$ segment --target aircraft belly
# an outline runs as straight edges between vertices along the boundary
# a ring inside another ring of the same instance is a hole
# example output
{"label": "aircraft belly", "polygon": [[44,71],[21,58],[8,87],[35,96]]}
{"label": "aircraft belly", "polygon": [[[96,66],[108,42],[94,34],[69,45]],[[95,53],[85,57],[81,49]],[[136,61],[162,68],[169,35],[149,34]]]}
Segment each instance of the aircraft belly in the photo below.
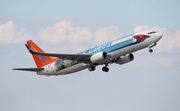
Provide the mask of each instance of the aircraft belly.
{"label": "aircraft belly", "polygon": [[128,47],[123,48],[119,50],[115,51],[111,53],[110,54],[111,58],[113,58],[114,59],[127,54],[131,53],[133,51],[133,47],[132,46],[128,46]]}
{"label": "aircraft belly", "polygon": [[44,70],[40,72],[37,72],[38,75],[43,75],[47,76],[56,75],[63,75],[72,73],[85,69],[89,67],[89,65],[84,63],[80,63],[75,65],[74,65],[70,67],[68,67],[57,72],[53,71],[50,71],[48,72]]}
{"label": "aircraft belly", "polygon": [[111,53],[110,54],[111,58],[115,59],[116,58],[120,57],[121,56],[125,56],[123,55],[130,54],[131,53],[139,50],[145,48],[149,46],[149,42],[147,43],[148,42],[141,44],[137,44],[123,48],[119,50],[115,51]]}

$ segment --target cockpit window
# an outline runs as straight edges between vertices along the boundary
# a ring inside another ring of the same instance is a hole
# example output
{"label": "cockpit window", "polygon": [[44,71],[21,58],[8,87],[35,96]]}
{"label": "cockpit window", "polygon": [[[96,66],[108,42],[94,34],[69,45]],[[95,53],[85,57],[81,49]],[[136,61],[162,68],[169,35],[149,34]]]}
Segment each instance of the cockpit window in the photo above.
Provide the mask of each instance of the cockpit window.
{"label": "cockpit window", "polygon": [[148,32],[148,34],[152,34],[157,32],[155,31],[151,31],[153,32]]}

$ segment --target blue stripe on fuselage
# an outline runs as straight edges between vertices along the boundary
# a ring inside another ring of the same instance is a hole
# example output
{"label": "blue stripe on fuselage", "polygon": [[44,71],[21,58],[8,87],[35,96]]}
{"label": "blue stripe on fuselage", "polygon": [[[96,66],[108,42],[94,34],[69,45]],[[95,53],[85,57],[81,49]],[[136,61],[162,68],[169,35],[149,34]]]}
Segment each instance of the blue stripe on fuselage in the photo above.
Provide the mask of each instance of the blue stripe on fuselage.
{"label": "blue stripe on fuselage", "polygon": [[[108,53],[121,49],[125,47],[130,46],[137,43],[135,42],[137,41],[136,39],[135,41],[133,35],[135,34],[133,34],[126,36],[112,41],[101,45],[95,47],[84,51],[77,54],[93,54],[95,53],[104,51]],[[77,61],[69,60],[60,60],[55,63],[55,68],[56,72],[57,72],[63,69],[70,67],[79,63],[79,61],[75,60]]]}
{"label": "blue stripe on fuselage", "polygon": [[93,54],[95,53],[104,51],[108,53],[115,51],[128,46],[135,44],[135,42],[133,36],[135,34],[132,34],[128,35],[118,39],[112,41],[101,45],[95,47],[84,51],[77,54]]}

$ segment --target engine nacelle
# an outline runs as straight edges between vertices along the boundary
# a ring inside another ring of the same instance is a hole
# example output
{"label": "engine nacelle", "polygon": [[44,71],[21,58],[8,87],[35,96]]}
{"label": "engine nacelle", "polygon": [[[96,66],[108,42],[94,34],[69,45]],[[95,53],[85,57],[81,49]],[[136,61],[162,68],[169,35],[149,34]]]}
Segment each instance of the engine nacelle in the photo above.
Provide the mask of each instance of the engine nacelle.
{"label": "engine nacelle", "polygon": [[119,57],[121,58],[117,59],[117,63],[121,65],[122,64],[124,64],[133,60],[134,58],[133,54],[128,54],[130,55]]}
{"label": "engine nacelle", "polygon": [[107,60],[107,53],[105,52],[97,52],[99,53],[94,53],[96,54],[92,55],[90,59],[92,63],[99,63],[97,64],[105,63]]}

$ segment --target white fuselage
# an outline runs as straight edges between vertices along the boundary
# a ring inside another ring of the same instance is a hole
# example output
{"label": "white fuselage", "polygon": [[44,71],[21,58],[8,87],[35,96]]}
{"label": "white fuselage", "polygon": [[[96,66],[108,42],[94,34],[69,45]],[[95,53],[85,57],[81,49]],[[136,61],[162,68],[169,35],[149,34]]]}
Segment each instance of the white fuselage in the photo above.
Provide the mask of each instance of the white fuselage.
{"label": "white fuselage", "polygon": [[[161,38],[162,36],[162,34],[158,33],[150,33],[150,31],[146,31],[146,32],[137,33],[135,34],[131,34],[127,36],[121,38],[107,43],[101,45],[84,51],[77,54],[92,54],[92,55],[98,52],[102,52],[103,51],[107,52],[109,59],[109,60],[105,62],[108,63],[122,56],[124,56],[133,52],[140,50],[144,48],[149,47],[153,44],[157,43]],[[45,75],[49,76],[52,75],[59,75],[68,74],[82,70],[87,68],[90,67],[90,64],[79,62],[78,63],[60,70],[57,70],[56,64],[55,62],[50,64],[46,66],[45,66],[43,71],[36,73],[39,75]]]}

